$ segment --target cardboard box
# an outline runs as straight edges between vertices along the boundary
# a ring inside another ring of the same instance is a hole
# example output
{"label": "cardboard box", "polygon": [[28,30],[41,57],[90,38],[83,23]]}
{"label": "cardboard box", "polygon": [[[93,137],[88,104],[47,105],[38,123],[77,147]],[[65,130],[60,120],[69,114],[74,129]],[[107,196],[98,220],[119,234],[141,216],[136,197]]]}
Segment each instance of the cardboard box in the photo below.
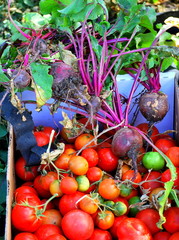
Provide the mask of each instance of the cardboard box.
{"label": "cardboard box", "polygon": [[[7,177],[7,183],[8,187],[7,190],[6,207],[7,205],[6,214],[5,236],[4,240],[13,240],[12,234],[11,217],[11,211],[13,200],[13,193],[16,185],[14,169],[14,147],[15,147],[13,131],[12,127],[10,127],[9,142],[8,156]],[[159,125],[161,128],[168,129],[172,129],[173,119],[174,117],[175,124],[174,124],[176,131],[176,132],[175,136],[179,144],[179,72],[175,72],[177,73],[170,75],[170,80],[171,82],[171,75],[172,77],[172,82],[165,83],[168,85],[168,89],[170,89],[170,95],[169,96],[172,106],[170,110],[170,115],[167,122],[165,122],[164,126]],[[33,113],[36,115],[33,115],[34,120],[35,124],[39,124],[41,119],[45,120],[44,119],[44,113]],[[45,118],[48,123],[47,125],[53,125],[54,124],[52,116],[48,116]],[[48,110],[47,108],[45,114],[47,115],[49,114]],[[58,120],[61,119],[61,115],[60,118],[58,115]],[[166,81],[167,78],[164,77]],[[175,92],[175,97],[174,99],[174,94]],[[173,92],[171,92],[172,88]],[[69,113],[72,114],[74,113]]]}
{"label": "cardboard box", "polygon": [[7,181],[7,187],[6,206],[6,218],[5,229],[5,233],[4,240],[10,240],[12,239],[12,235],[11,218],[11,211],[13,200],[13,194],[15,187],[16,183],[15,179],[14,162],[14,138],[13,131],[12,127],[10,127],[9,136],[9,145],[8,152],[7,171],[7,177],[6,175]]}

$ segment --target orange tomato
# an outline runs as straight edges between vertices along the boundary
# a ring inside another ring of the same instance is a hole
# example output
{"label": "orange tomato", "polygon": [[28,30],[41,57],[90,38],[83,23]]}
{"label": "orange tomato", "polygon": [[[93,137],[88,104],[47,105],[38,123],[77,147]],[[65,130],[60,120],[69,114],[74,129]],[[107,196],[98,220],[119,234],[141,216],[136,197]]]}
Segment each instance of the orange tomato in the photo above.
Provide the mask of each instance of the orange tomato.
{"label": "orange tomato", "polygon": [[89,168],[89,166],[87,160],[81,156],[72,156],[69,161],[68,167],[69,165],[69,170],[76,175],[85,175],[87,172]]}
{"label": "orange tomato", "polygon": [[98,204],[99,202],[97,198],[92,198],[90,194],[86,194],[85,197],[82,198],[79,203],[79,208],[85,212],[86,212],[90,214],[94,214],[98,209]]}
{"label": "orange tomato", "polygon": [[[82,133],[84,134],[79,135],[76,139],[74,143],[76,149],[79,150],[86,145],[86,147],[89,147],[87,148],[94,146],[95,144],[94,140],[93,142],[92,140],[94,139],[94,136],[92,134],[86,133]],[[92,142],[90,143],[89,143],[91,140]]]}
{"label": "orange tomato", "polygon": [[108,178],[104,179],[104,180],[100,182],[98,189],[99,194],[104,198],[109,200],[113,200],[118,197],[120,193],[120,189],[117,186],[114,180],[115,179]]}

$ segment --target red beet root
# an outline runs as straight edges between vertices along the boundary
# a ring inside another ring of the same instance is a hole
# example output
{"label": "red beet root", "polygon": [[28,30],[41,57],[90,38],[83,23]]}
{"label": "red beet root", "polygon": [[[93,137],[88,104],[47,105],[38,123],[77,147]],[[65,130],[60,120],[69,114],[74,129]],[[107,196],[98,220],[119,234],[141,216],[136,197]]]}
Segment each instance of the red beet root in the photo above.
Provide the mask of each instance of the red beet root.
{"label": "red beet root", "polygon": [[167,95],[161,92],[155,93],[157,92],[147,92],[142,95],[141,95],[139,103],[139,108],[143,116],[150,122],[156,122],[160,121],[164,118],[168,111],[168,100]]}

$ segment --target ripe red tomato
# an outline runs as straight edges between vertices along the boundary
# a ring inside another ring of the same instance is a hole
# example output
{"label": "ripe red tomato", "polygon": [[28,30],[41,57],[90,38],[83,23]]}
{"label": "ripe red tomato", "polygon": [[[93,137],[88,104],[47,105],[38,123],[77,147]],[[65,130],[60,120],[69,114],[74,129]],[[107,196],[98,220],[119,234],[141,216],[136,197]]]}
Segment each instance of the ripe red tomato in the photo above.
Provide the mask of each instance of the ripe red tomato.
{"label": "ripe red tomato", "polygon": [[55,234],[51,235],[48,237],[44,239],[46,240],[67,240],[63,235],[59,234]]}
{"label": "ripe red tomato", "polygon": [[[52,201],[48,202],[48,204],[46,206],[46,210],[53,209],[55,208],[55,205],[53,201]],[[49,200],[44,198],[42,199],[41,200],[41,204],[44,204]]]}
{"label": "ripe red tomato", "polygon": [[98,211],[98,212],[95,218],[95,225],[99,228],[105,230],[110,229],[114,223],[115,217],[112,211],[108,210],[103,210],[105,211]]}
{"label": "ripe red tomato", "polygon": [[94,230],[94,223],[92,218],[89,214],[82,211],[83,210],[76,209],[74,210],[72,210],[65,214],[65,215],[62,219],[62,229],[66,237],[72,240],[85,240],[90,238]]}
{"label": "ripe red tomato", "polygon": [[54,133],[52,141],[54,141],[56,136],[57,136],[57,131],[53,128],[49,126],[41,126],[41,125],[37,127],[36,126],[34,130],[38,132],[42,132],[46,134],[49,138],[50,141],[50,137],[52,133],[53,130],[54,132]]}
{"label": "ripe red tomato", "polygon": [[34,180],[34,188],[37,192],[40,197],[44,198],[48,198],[52,195],[51,194],[49,190],[48,191],[42,188],[41,177],[41,175],[38,175]]}
{"label": "ripe red tomato", "polygon": [[[152,131],[150,136],[151,140],[155,143],[158,139],[159,137],[158,133],[159,135],[159,131],[156,126],[153,126]],[[148,133],[149,127],[148,123],[142,123],[136,126],[138,128],[143,132],[149,136]]]}
{"label": "ripe red tomato", "polygon": [[107,172],[111,172],[115,170],[117,168],[118,164],[118,159],[114,154],[111,149],[112,148],[100,148],[102,149],[98,150],[99,160],[97,166],[101,168],[103,170]]}
{"label": "ripe red tomato", "polygon": [[59,228],[61,225],[62,216],[59,211],[60,210],[54,209],[48,209],[44,211],[43,214],[42,220],[42,224],[53,224],[58,226]]}
{"label": "ripe red tomato", "polygon": [[[17,204],[13,207],[11,216],[12,224],[17,230],[22,231],[31,232],[35,232],[40,226],[42,221],[41,212],[39,216],[39,210],[43,210],[41,209],[43,208],[38,206],[41,204],[41,201],[36,199],[29,198],[28,201],[29,206],[26,205],[28,204]],[[35,206],[36,208],[31,207],[31,206]]]}
{"label": "ripe red tomato", "polygon": [[179,147],[175,146],[177,147],[170,147],[166,153],[166,157],[167,155],[168,157],[172,162],[175,167],[179,167]]}
{"label": "ripe red tomato", "polygon": [[83,150],[81,154],[82,158],[83,157],[88,161],[89,167],[93,167],[97,165],[99,158],[98,154],[96,150],[92,148],[87,148]]}
{"label": "ripe red tomato", "polygon": [[103,180],[102,180],[99,185],[98,187],[98,191],[100,195],[104,198],[109,200],[113,200],[118,197],[120,193],[120,189],[117,186],[114,180],[115,179],[108,178]]}
{"label": "ripe red tomato", "polygon": [[68,166],[69,162],[69,161],[72,156],[68,154],[63,153],[54,161],[54,165],[55,164],[57,168],[67,170],[69,169],[69,164]]}
{"label": "ripe red tomato", "polygon": [[160,231],[161,230],[157,227],[157,223],[158,223],[160,218],[159,214],[157,210],[151,208],[147,208],[147,209],[140,210],[136,215],[136,219],[137,218],[144,222],[147,226],[151,233],[154,234]]}
{"label": "ripe red tomato", "polygon": [[154,189],[156,188],[163,187],[163,184],[161,182],[161,173],[157,171],[151,171],[147,173],[143,176],[141,181],[143,182],[141,186],[142,186],[142,188],[146,189],[148,192],[149,193]]}
{"label": "ripe red tomato", "polygon": [[[158,139],[155,143],[155,146],[160,149],[163,153],[166,153],[167,152],[169,148],[176,146],[176,144],[173,140],[162,138]],[[155,149],[154,151],[156,151]]]}
{"label": "ripe red tomato", "polygon": [[88,240],[112,240],[112,237],[109,231],[96,228],[95,228],[92,235]]}
{"label": "ripe red tomato", "polygon": [[[170,181],[171,179],[171,174],[170,169],[166,169],[163,173],[162,171],[161,177],[161,181],[165,183],[166,182]],[[179,189],[179,167],[176,167],[176,172],[177,176],[175,181],[174,182],[174,186],[173,187],[177,189]]]}
{"label": "ripe red tomato", "polygon": [[37,191],[32,187],[28,186],[21,186],[17,188],[16,188],[14,192],[14,198],[16,199],[19,195],[24,194],[32,193],[36,195],[38,195]]}
{"label": "ripe red tomato", "polygon": [[138,187],[137,183],[139,183],[141,182],[142,178],[142,177],[141,175],[138,171],[137,174],[134,180],[131,179],[133,179],[134,175],[134,170],[129,170],[125,172],[122,176],[122,181],[128,180],[132,180],[132,182],[137,184],[133,184],[133,187]]}
{"label": "ripe red tomato", "polygon": [[76,192],[78,188],[78,183],[75,179],[75,178],[67,176],[67,177],[62,178],[61,182],[60,183],[60,187],[61,191],[65,194],[72,194]]}
{"label": "ripe red tomato", "polygon": [[21,180],[26,181],[31,181],[35,179],[35,178],[38,174],[38,166],[26,166],[26,160],[22,157],[20,157],[20,159],[19,157],[15,163],[15,172],[18,178],[19,177]]}
{"label": "ripe red tomato", "polygon": [[38,180],[41,182],[41,186],[44,190],[49,191],[49,189],[50,185],[53,181],[58,179],[58,175],[57,172],[50,171],[48,172],[44,175],[41,175],[41,178]]}
{"label": "ripe red tomato", "polygon": [[32,193],[22,193],[24,194],[19,194],[16,198],[16,200],[15,198],[16,203],[21,204],[21,203],[29,200],[30,199],[32,199],[38,201],[40,200],[38,196],[36,194]]}
{"label": "ripe red tomato", "polygon": [[34,234],[37,236],[38,240],[44,240],[48,237],[54,234],[62,234],[62,232],[60,228],[56,225],[52,224],[44,224],[42,225],[36,230]]}
{"label": "ripe red tomato", "polygon": [[135,218],[124,218],[120,223],[117,230],[117,235],[120,240],[139,240],[143,239],[148,240],[152,240],[152,236],[149,230],[145,224],[139,219]]}
{"label": "ripe red tomato", "polygon": [[161,232],[157,232],[157,233],[153,235],[153,240],[169,240],[171,235],[169,232],[163,231]]}
{"label": "ripe red tomato", "polygon": [[75,193],[71,194],[65,194],[60,198],[59,203],[59,209],[62,215],[64,215],[68,212],[74,209],[77,209],[78,208],[78,204],[75,203],[79,200],[79,199],[85,195],[84,193],[77,191]]}
{"label": "ripe red tomato", "polygon": [[47,145],[49,142],[49,136],[47,136],[44,132],[34,131],[34,136],[36,140],[37,144],[37,146],[41,146],[39,147]]}
{"label": "ripe red tomato", "polygon": [[14,240],[38,240],[38,239],[33,233],[25,232],[20,232],[22,233],[18,233],[15,237]]}
{"label": "ripe red tomato", "polygon": [[169,240],[178,240],[179,238],[179,231],[174,233],[170,236]]}
{"label": "ripe red tomato", "polygon": [[168,208],[168,209],[164,211],[164,215],[166,219],[166,221],[163,225],[163,226],[166,230],[167,231],[170,233],[174,233],[179,231],[179,208],[177,207],[172,207]]}
{"label": "ripe red tomato", "polygon": [[86,175],[90,182],[94,182],[98,181],[102,178],[103,174],[103,171],[98,167],[90,167],[87,172]]}
{"label": "ripe red tomato", "polygon": [[120,223],[123,219],[127,218],[127,216],[126,215],[122,215],[122,216],[115,217],[115,218],[114,222],[112,226],[109,230],[111,234],[114,239],[117,239],[117,230]]}

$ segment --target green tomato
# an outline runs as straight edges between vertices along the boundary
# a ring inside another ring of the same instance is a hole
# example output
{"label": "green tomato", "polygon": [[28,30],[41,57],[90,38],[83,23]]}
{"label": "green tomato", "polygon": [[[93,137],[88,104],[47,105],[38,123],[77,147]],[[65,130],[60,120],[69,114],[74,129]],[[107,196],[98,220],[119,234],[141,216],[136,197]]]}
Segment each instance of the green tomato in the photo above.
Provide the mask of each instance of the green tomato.
{"label": "green tomato", "polygon": [[76,180],[78,184],[78,190],[82,192],[84,192],[88,190],[90,186],[90,183],[88,179],[85,175],[81,175],[79,176],[78,177],[77,175]]}
{"label": "green tomato", "polygon": [[119,188],[120,188],[120,196],[125,197],[129,196],[132,191],[132,189],[131,185],[129,185],[122,183],[124,184],[121,184]]}
{"label": "green tomato", "polygon": [[141,200],[139,196],[133,196],[135,197],[131,197],[128,202],[129,202],[129,216],[131,217],[135,217],[136,215],[139,211],[138,207],[137,206],[135,207],[131,207],[131,205],[136,204],[140,202],[141,202]]}
{"label": "green tomato", "polygon": [[114,216],[120,216],[124,215],[127,211],[128,210],[126,204],[120,201],[118,201],[118,203],[117,201],[113,207],[114,211],[113,209],[113,213],[116,215]]}
{"label": "green tomato", "polygon": [[160,153],[156,152],[154,152],[150,151],[150,152],[145,153],[142,159],[142,163],[146,169],[150,169],[155,170],[157,171],[162,169],[165,165],[165,161],[163,157],[162,157]]}
{"label": "green tomato", "polygon": [[111,200],[107,200],[109,201],[105,201],[104,204],[106,207],[107,208],[109,208],[109,210],[114,207],[115,203]]}

